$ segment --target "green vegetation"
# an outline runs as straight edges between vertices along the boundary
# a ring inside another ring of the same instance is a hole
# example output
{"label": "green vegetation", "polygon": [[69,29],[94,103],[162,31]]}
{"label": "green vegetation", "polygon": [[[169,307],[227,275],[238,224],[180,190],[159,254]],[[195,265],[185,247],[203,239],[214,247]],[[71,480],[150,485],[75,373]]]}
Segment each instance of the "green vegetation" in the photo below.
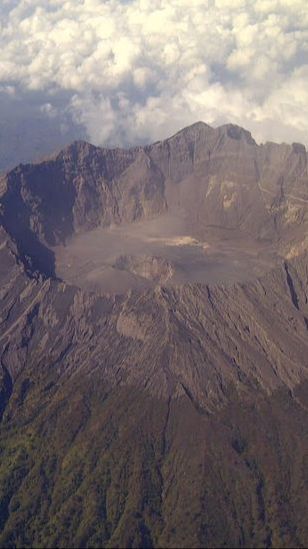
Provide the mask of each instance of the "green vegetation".
{"label": "green vegetation", "polygon": [[[0,469],[0,547],[166,547],[234,547],[273,547],[302,546],[307,538],[305,487],[307,466],[305,459],[307,443],[303,407],[285,392],[277,394],[270,399],[262,397],[257,407],[248,399],[245,404],[238,401],[213,415],[201,414],[186,396],[169,402],[153,398],[128,386],[108,391],[99,380],[72,379],[49,395],[45,389],[47,380],[34,380],[21,405],[14,396],[23,381],[17,383],[1,424]],[[35,403],[39,412],[33,417]]]}

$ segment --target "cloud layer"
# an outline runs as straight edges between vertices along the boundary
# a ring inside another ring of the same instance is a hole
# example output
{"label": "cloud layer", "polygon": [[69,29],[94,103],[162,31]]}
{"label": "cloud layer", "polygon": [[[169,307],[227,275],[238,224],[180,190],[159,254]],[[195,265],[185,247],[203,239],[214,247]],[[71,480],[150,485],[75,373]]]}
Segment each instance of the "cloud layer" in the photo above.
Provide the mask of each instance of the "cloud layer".
{"label": "cloud layer", "polygon": [[84,126],[88,138],[98,144],[130,144],[160,139],[197,120],[203,120],[214,125],[226,122],[233,122],[250,129],[257,140],[296,141],[308,143],[308,16],[306,0],[35,0],[2,0],[0,11],[0,92],[13,98],[33,95],[36,106],[42,116],[61,120],[70,116],[76,124]]}

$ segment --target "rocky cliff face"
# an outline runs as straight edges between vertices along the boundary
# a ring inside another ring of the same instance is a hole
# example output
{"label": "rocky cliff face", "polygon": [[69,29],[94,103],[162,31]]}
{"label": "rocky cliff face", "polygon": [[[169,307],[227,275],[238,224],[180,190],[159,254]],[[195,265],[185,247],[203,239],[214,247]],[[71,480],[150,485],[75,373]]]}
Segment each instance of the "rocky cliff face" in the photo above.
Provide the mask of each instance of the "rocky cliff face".
{"label": "rocky cliff face", "polygon": [[[0,546],[153,547],[272,547],[305,546],[308,540],[305,491],[307,443],[308,270],[306,254],[284,261],[259,279],[227,286],[194,284],[166,287],[162,285],[115,295],[88,293],[55,277],[52,245],[99,224],[122,223],[182,208],[200,233],[213,224],[254,234],[258,238],[273,238],[277,243],[302,242],[306,226],[307,157],[301,146],[257,146],[248,132],[233,126],[214,129],[199,123],[168,140],[142,149],[106,151],[78,142],[44,164],[18,167],[1,180],[0,283],[0,409],[1,453],[0,476]],[[152,278],[168,275],[170,265],[146,256],[141,263],[128,256],[118,258],[121,268]]]}
{"label": "rocky cliff face", "polygon": [[55,157],[37,165],[21,165],[1,179],[2,223],[9,228],[13,210],[17,211],[18,221],[8,230],[24,232],[26,227],[38,237],[40,241],[52,245],[64,241],[74,233],[88,230],[101,224],[132,222],[142,218],[156,217],[165,211],[182,210],[191,221],[196,231],[205,233],[208,226],[216,226],[240,230],[260,238],[272,238],[280,235],[286,227],[290,229],[307,223],[308,186],[307,153],[302,145],[277,145],[270,143],[258,146],[248,132],[236,126],[229,125],[214,129],[203,123],[198,123],[166,140],[147,147],[128,150],[105,150],[78,141],[65,149]]}

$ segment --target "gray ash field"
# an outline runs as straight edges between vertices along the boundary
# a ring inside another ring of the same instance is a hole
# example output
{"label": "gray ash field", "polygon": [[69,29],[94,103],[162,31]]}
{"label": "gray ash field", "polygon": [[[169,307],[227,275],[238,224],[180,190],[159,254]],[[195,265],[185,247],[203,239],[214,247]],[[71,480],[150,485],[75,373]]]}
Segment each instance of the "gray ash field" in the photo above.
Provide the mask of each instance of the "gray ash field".
{"label": "gray ash field", "polygon": [[83,234],[75,236],[67,242],[65,246],[59,246],[54,249],[56,258],[56,273],[62,279],[88,290],[111,293],[121,293],[130,289],[145,288],[156,284],[175,285],[195,282],[209,284],[230,284],[259,277],[274,266],[279,260],[273,246],[269,243],[246,238],[237,231],[208,229],[207,240],[199,240],[189,229],[189,225],[183,217],[164,215],[156,219],[109,227],[100,227]]}

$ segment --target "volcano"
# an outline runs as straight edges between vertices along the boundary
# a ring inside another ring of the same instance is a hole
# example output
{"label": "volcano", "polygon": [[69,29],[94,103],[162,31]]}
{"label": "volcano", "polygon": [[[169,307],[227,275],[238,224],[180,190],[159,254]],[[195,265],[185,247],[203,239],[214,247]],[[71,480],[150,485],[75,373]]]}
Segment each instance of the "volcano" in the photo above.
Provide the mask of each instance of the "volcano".
{"label": "volcano", "polygon": [[0,389],[0,546],[10,547],[306,547],[308,542],[307,518],[308,275],[308,187],[307,152],[303,144],[257,144],[249,132],[231,123],[215,129],[200,121],[168,139],[147,146],[128,149],[104,149],[78,141],[41,163],[20,165],[0,178],[0,352],[1,366]]}

